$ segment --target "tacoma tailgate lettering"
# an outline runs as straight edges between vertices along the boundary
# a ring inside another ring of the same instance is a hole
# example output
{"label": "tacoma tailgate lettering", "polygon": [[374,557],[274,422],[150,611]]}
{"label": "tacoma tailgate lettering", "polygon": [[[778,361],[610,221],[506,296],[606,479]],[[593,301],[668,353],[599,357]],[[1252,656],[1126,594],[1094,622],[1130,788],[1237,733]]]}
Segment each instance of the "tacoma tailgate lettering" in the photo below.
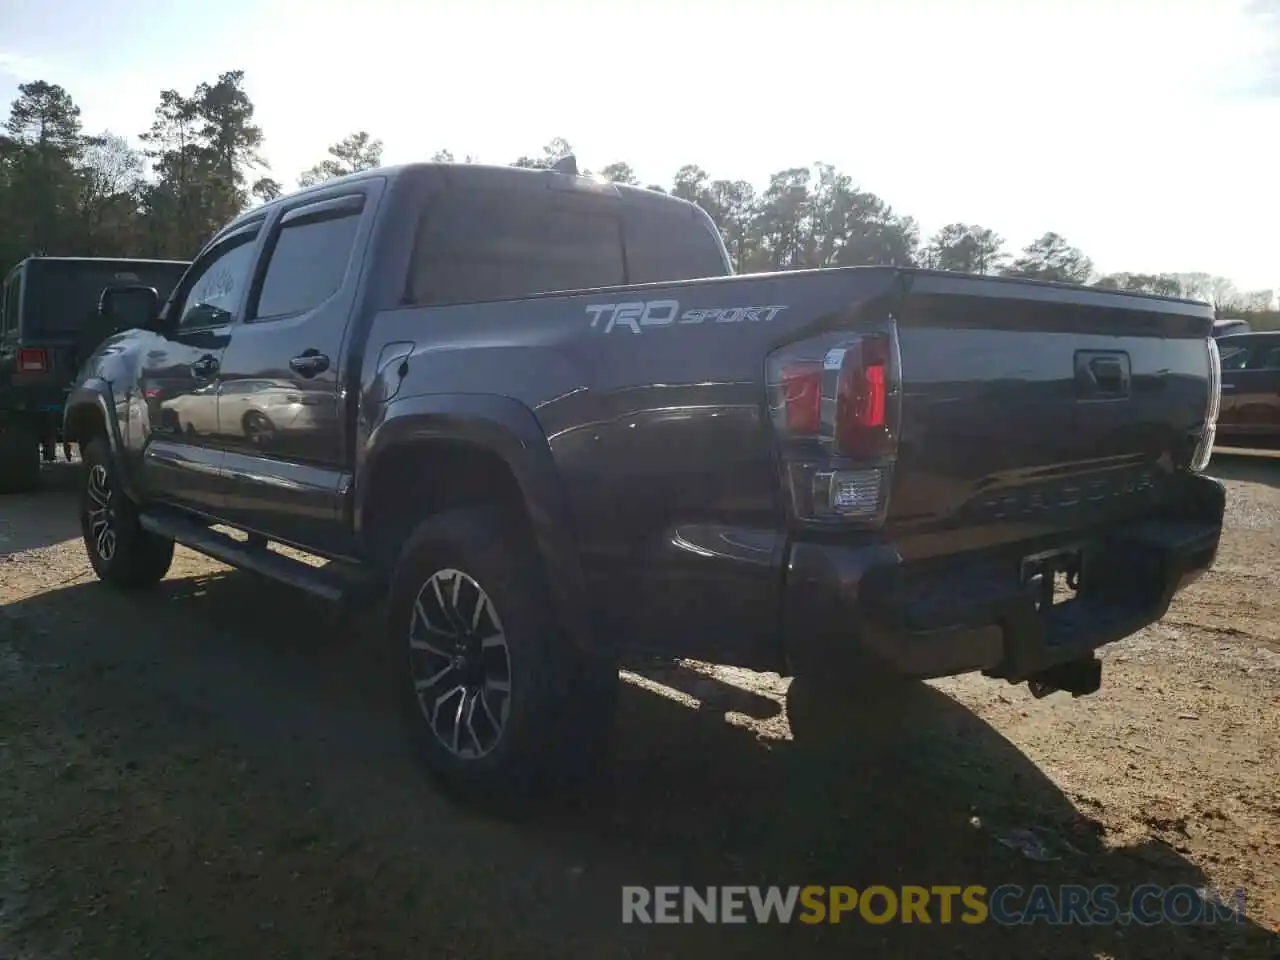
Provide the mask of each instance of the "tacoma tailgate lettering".
{"label": "tacoma tailgate lettering", "polygon": [[745,321],[758,322],[771,320],[788,307],[784,305],[756,305],[729,307],[696,308],[680,312],[680,303],[675,300],[664,299],[642,302],[588,304],[584,310],[591,319],[590,326],[594,330],[607,318],[602,332],[609,333],[621,325],[636,334],[642,333],[641,326],[667,326],[677,323],[683,325],[710,322],[727,324]]}

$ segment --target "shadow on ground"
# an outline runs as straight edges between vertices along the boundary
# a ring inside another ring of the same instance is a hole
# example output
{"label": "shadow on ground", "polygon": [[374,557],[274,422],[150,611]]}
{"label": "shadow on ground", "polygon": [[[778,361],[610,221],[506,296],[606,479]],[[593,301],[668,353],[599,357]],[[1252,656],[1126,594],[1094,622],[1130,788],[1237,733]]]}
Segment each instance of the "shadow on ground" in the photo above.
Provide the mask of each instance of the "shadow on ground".
{"label": "shadow on ground", "polygon": [[[1162,842],[1113,850],[1097,825],[1004,736],[928,685],[835,712],[822,701],[792,702],[811,720],[801,740],[773,739],[725,720],[727,712],[769,719],[782,707],[773,698],[700,676],[690,681],[698,709],[632,684],[625,689],[617,760],[601,775],[614,789],[586,809],[518,825],[482,819],[443,800],[408,757],[390,711],[374,623],[342,632],[323,606],[244,572],[167,581],[147,596],[121,597],[94,583],[53,591],[0,610],[0,629],[27,664],[45,664],[40,707],[66,736],[102,740],[107,761],[143,779],[92,801],[77,783],[56,785],[43,801],[28,858],[133,891],[115,898],[116,912],[79,920],[86,950],[105,928],[142,931],[133,942],[97,941],[104,958],[163,943],[184,955],[401,956],[412,948],[439,956],[775,956],[783,949],[805,956],[1052,956],[1175,957],[1274,956],[1274,937],[1247,921],[1206,927],[1080,926],[1065,930],[938,923],[875,925],[850,916],[841,925],[624,927],[620,921],[623,884],[937,885],[1136,884],[1203,884],[1202,873]],[[1040,829],[1057,859],[1039,863],[1000,841],[1018,827]],[[83,823],[88,803],[116,804],[103,829],[68,842],[61,816]],[[227,772],[189,783],[192,757],[229,757]],[[680,687],[669,668],[659,682]]]}
{"label": "shadow on ground", "polygon": [[59,461],[42,465],[41,485],[30,493],[0,495],[3,514],[0,518],[0,555],[47,547],[81,535],[74,496],[78,488],[80,466],[78,462]]}
{"label": "shadow on ground", "polygon": [[1219,479],[1262,484],[1280,489],[1280,451],[1249,451],[1226,448],[1216,448],[1207,471],[1209,475]]}

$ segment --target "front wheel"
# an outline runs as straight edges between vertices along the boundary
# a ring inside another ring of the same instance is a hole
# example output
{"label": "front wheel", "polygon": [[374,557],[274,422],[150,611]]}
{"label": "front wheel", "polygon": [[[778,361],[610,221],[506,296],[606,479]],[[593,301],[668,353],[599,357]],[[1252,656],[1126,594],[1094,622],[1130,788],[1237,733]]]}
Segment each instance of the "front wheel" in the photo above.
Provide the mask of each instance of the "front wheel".
{"label": "front wheel", "polygon": [[137,508],[121,488],[118,475],[105,440],[99,436],[82,448],[83,467],[80,512],[82,535],[91,564],[100,580],[121,589],[138,589],[155,585],[166,575],[173,559],[174,542],[145,530],[140,524]]}
{"label": "front wheel", "polygon": [[574,646],[555,621],[536,553],[516,522],[501,509],[473,508],[445,512],[424,522],[406,544],[394,576],[387,620],[393,674],[412,740],[430,772],[445,785],[502,812],[517,812],[545,788],[570,783],[586,769],[595,769],[611,729],[619,676],[612,660],[585,655]]}

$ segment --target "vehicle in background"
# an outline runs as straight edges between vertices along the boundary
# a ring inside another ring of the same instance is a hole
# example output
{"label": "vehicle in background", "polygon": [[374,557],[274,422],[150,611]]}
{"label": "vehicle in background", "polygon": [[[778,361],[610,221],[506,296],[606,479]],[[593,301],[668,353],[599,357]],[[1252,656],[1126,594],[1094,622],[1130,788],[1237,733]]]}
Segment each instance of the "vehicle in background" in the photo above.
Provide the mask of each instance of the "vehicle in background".
{"label": "vehicle in background", "polygon": [[[166,576],[176,542],[322,597],[357,606],[385,599],[385,663],[416,747],[438,777],[487,801],[519,804],[563,774],[596,769],[610,730],[621,662],[641,657],[688,658],[792,674],[796,690],[826,688],[841,705],[893,687],[892,680],[980,672],[1043,694],[1096,692],[1103,676],[1096,650],[1163,617],[1174,595],[1214,563],[1224,514],[1224,486],[1202,474],[1212,450],[1220,374],[1209,305],[1107,290],[884,266],[732,276],[723,242],[703,209],[665,194],[577,177],[573,171],[416,163],[332,180],[254,208],[223,228],[202,251],[163,311],[149,290],[109,291],[103,307],[129,301],[146,322],[109,339],[85,365],[66,409],[66,434],[81,444],[86,467],[78,517],[96,575],[121,590],[148,587]],[[311,565],[270,548],[284,543],[329,562]],[[249,421],[283,414],[268,440]]]}
{"label": "vehicle in background", "polygon": [[1280,332],[1252,332],[1218,338],[1222,370],[1222,397],[1218,425],[1218,440],[1244,444],[1261,441],[1271,442],[1280,439]]}
{"label": "vehicle in background", "polygon": [[1251,326],[1246,320],[1238,318],[1224,318],[1215,320],[1213,328],[1213,336],[1217,338],[1251,332]]}
{"label": "vehicle in background", "polygon": [[[98,309],[103,289],[110,287],[142,285],[155,289],[159,298],[167,298],[190,262],[184,261],[59,257],[30,257],[17,264],[5,278],[0,306],[0,493],[28,489],[38,482],[41,448],[46,460],[52,460],[61,436],[63,405],[81,363],[114,329],[106,324]],[[117,321],[130,326],[137,319],[121,315]]]}

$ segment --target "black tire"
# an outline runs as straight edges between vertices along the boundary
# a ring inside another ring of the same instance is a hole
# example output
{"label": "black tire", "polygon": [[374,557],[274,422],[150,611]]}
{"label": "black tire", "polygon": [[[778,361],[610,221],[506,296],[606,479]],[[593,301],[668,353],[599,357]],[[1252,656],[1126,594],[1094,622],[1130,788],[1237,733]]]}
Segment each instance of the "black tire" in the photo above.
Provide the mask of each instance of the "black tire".
{"label": "black tire", "polygon": [[28,424],[20,420],[14,420],[0,425],[0,493],[20,493],[35,489],[39,484],[41,457],[40,441],[37,432]]}
{"label": "black tire", "polygon": [[136,590],[153,586],[163,579],[172,564],[174,541],[143,529],[139,522],[137,507],[125,494],[105,439],[98,436],[81,448],[83,466],[80,497],[80,520],[86,550],[95,572],[101,581],[122,590]]}
{"label": "black tire", "polygon": [[582,654],[557,625],[538,558],[521,524],[496,507],[449,510],[425,521],[407,541],[394,573],[387,616],[388,661],[410,738],[430,773],[448,790],[503,815],[527,813],[545,796],[564,795],[566,787],[584,788],[596,780],[611,741],[619,681],[615,660]]}

